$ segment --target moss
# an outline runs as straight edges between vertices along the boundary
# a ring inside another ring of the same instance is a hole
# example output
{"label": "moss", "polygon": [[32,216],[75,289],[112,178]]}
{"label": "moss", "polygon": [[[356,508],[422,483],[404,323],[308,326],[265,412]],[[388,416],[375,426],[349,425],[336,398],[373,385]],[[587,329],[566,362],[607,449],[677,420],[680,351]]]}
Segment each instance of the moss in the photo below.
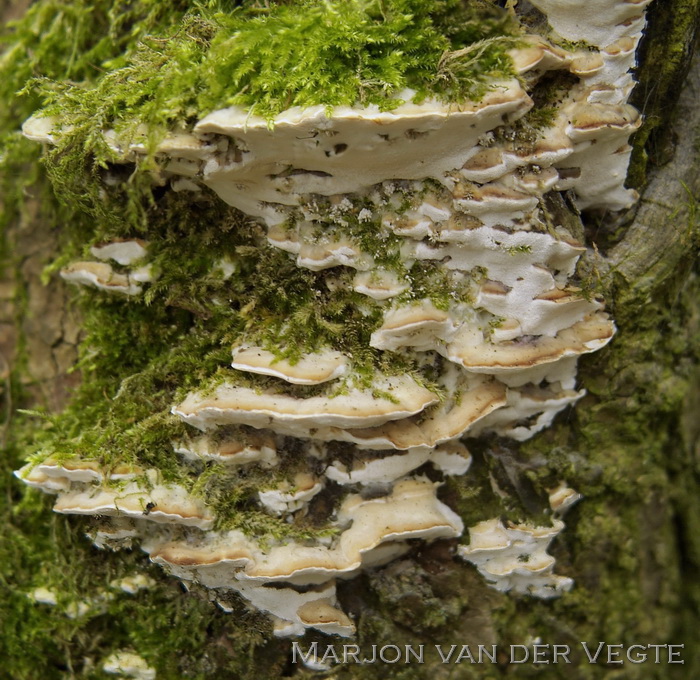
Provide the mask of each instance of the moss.
{"label": "moss", "polygon": [[532,251],[532,247],[525,244],[517,246],[513,246],[506,248],[507,252],[512,256],[519,254],[525,253],[529,253]]}
{"label": "moss", "polygon": [[[477,441],[468,441],[473,460],[467,475],[450,477],[445,481],[444,500],[457,511],[467,527],[471,527],[483,521],[499,517],[506,521],[519,523],[528,519],[535,522],[543,519],[544,503],[534,506],[526,500],[523,504],[522,487],[515,490],[502,461],[503,449],[499,448],[494,437],[490,442],[481,438]],[[463,542],[468,543],[468,532],[464,531]]]}
{"label": "moss", "polygon": [[631,103],[643,113],[645,119],[642,127],[634,136],[632,141],[633,151],[628,172],[627,185],[633,188],[640,189],[644,187],[650,170],[663,165],[671,159],[676,141],[670,131],[670,123],[673,118],[675,107],[668,103],[675,101],[674,93],[679,91],[688,71],[690,59],[700,23],[700,2],[696,0],[674,0],[668,3],[651,4],[649,11],[649,25],[645,32],[645,39],[641,42],[637,75],[638,84],[632,94]]}
{"label": "moss", "polygon": [[432,261],[416,261],[407,272],[406,280],[411,287],[394,298],[394,304],[398,305],[411,303],[426,299],[430,300],[437,309],[446,311],[457,303],[474,303],[474,284],[479,282],[482,278],[480,269],[476,267],[472,276],[454,276],[452,272],[447,271],[436,262]]}
{"label": "moss", "polygon": [[591,51],[596,49],[596,47],[585,40],[579,40],[575,41],[563,39],[554,35],[555,34],[550,33],[549,38],[556,44],[566,50],[572,52],[583,50],[587,50]]}
{"label": "moss", "polygon": [[220,103],[252,107],[263,116],[271,116],[289,106],[375,104],[385,109],[398,104],[387,97],[408,87],[416,90],[418,99],[434,94],[454,100],[471,97],[484,92],[489,80],[511,72],[504,48],[513,43],[506,36],[515,29],[508,25],[507,17],[473,3],[463,4],[452,1],[438,3],[421,0],[394,0],[382,3],[364,0],[360,2],[303,3],[278,7],[256,18],[233,14],[221,20],[224,30],[213,39],[209,56],[211,74],[204,77],[208,92],[199,105],[204,109]]}

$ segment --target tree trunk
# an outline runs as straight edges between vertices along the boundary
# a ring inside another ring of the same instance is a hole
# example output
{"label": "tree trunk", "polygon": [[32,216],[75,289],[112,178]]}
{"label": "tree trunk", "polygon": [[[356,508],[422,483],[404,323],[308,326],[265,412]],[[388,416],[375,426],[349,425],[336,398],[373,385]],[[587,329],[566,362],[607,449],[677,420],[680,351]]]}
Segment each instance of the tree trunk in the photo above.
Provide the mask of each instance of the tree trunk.
{"label": "tree trunk", "polygon": [[[553,678],[691,678],[700,675],[700,503],[696,497],[700,473],[700,274],[698,270],[700,166],[700,62],[691,60],[700,14],[697,0],[655,0],[650,10],[634,98],[647,120],[636,136],[629,183],[641,191],[641,200],[628,211],[585,214],[583,220],[588,251],[579,265],[580,277],[594,279],[618,330],[609,346],[580,360],[578,378],[588,394],[541,433],[522,443],[491,435],[467,442],[475,461],[464,479],[446,482],[440,498],[467,516],[467,503],[482,502],[495,486],[520,508],[536,507],[552,480],[562,479],[584,497],[565,515],[566,528],[551,546],[558,574],[574,579],[575,587],[558,599],[544,600],[490,589],[476,569],[455,557],[456,540],[439,540],[337,586],[339,603],[355,622],[358,637],[348,641],[312,632],[299,639],[295,654],[290,640],[273,638],[268,620],[235,600],[232,613],[222,612],[207,589],[193,584],[189,592],[152,564],[140,550],[99,551],[82,535],[94,529],[94,520],[51,514],[52,499],[26,489],[12,476],[53,421],[25,410],[57,413],[69,403],[81,373],[74,370],[84,330],[70,289],[54,275],[42,283],[42,270],[53,261],[62,236],[54,224],[62,217],[41,176],[25,193],[21,212],[5,225],[0,286],[0,360],[4,457],[0,506],[5,527],[0,545],[0,616],[4,624],[0,652],[9,678],[100,678],[104,659],[117,650],[133,650],[164,678],[271,678],[315,675],[300,658],[316,641],[319,655],[330,645],[358,644],[362,659],[383,648],[385,658],[362,665],[349,658],[326,675],[335,678],[473,678],[530,677],[542,672]],[[132,595],[115,594],[114,579],[146,573],[153,585]],[[35,592],[50,581],[57,603],[52,605]],[[417,651],[423,645],[423,663],[405,657],[406,645]],[[476,664],[480,644],[497,658]],[[14,17],[20,2],[0,6],[6,17]],[[590,660],[600,642],[621,647],[604,647],[594,664]],[[84,596],[85,611],[76,610],[75,592]],[[630,653],[630,645],[666,645]],[[536,662],[533,644],[549,645]],[[580,220],[567,202],[568,220]],[[457,645],[448,663],[441,658]],[[468,644],[474,663],[463,651]]]}

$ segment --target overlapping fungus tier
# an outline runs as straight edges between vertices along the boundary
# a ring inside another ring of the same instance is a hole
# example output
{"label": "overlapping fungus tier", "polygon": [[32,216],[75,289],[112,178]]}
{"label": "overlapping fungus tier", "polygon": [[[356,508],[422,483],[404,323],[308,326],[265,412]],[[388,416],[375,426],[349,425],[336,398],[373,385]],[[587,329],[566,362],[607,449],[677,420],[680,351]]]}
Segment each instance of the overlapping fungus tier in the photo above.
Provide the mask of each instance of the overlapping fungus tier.
{"label": "overlapping fungus tier", "polygon": [[[523,441],[550,424],[555,415],[585,394],[576,384],[576,358],[605,346],[615,331],[602,301],[580,287],[575,268],[586,247],[545,207],[548,195],[571,190],[580,208],[624,209],[637,197],[623,185],[630,152],[627,139],[640,125],[639,115],[627,102],[645,3],[598,0],[594,3],[530,0],[548,18],[553,34],[525,36],[511,54],[517,77],[493,82],[479,101],[413,103],[411,91],[396,94],[404,102],[387,112],[374,107],[290,108],[270,122],[234,107],[211,112],[189,130],[167,136],[158,146],[159,183],[196,195],[203,185],[262,225],[268,246],[286,252],[297,267],[319,274],[311,297],[353,296],[370,327],[365,334],[367,356],[399,355],[413,370],[391,372],[377,360],[370,371],[342,341],[289,348],[285,340],[291,321],[282,320],[263,338],[253,325],[231,348],[230,378],[191,392],[171,409],[188,427],[188,435],[171,446],[184,463],[213,462],[228,470],[269,470],[269,482],[259,487],[256,502],[264,512],[293,521],[320,497],[333,506],[325,524],[334,530],[301,542],[217,528],[215,512],[205,498],[164,480],[158,469],[103,469],[93,460],[45,460],[18,473],[26,483],[58,495],[55,511],[111,517],[93,537],[101,547],[139,541],[152,560],[177,577],[217,590],[223,608],[230,590],[272,615],[278,635],[297,635],[309,628],[340,635],[353,635],[354,623],[337,605],[335,583],[408,552],[411,541],[461,537],[463,520],[437,497],[440,477],[469,474],[468,438],[491,432]],[[571,587],[572,580],[556,575],[546,546],[564,526],[558,516],[580,497],[563,483],[551,492],[552,526],[509,525],[492,518],[469,528],[469,542],[457,550],[497,588],[549,598]],[[120,295],[141,296],[159,274],[147,266],[152,243],[127,240],[93,246],[94,261],[75,262],[63,270],[65,280]],[[51,120],[33,117],[23,126],[26,137],[50,144],[55,140]],[[144,153],[143,145],[122,143],[112,131],[104,137],[125,163]],[[553,39],[588,40],[586,48],[563,49]],[[283,466],[292,445],[295,465]],[[254,381],[244,385],[233,377],[244,374]]]}

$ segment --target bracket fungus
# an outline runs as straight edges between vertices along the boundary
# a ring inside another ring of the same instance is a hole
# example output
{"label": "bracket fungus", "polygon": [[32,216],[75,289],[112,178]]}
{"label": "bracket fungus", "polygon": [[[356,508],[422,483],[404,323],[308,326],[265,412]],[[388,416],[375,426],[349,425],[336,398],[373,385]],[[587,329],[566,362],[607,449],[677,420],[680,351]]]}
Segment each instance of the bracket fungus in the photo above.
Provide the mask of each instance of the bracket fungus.
{"label": "bracket fungus", "polygon": [[[95,545],[116,548],[138,542],[153,562],[180,579],[213,589],[223,609],[228,591],[272,616],[276,635],[299,635],[309,628],[336,635],[353,635],[355,626],[338,601],[335,584],[407,553],[415,542],[461,537],[464,520],[440,498],[440,487],[450,475],[469,475],[471,457],[463,440],[492,433],[519,441],[532,437],[586,392],[576,386],[576,359],[609,343],[616,329],[601,300],[582,289],[576,266],[587,247],[548,207],[551,196],[566,191],[579,208],[621,209],[632,205],[636,193],[623,185],[629,156],[628,138],[640,124],[639,114],[627,103],[645,3],[602,0],[596,2],[529,0],[552,24],[546,35],[522,34],[509,52],[514,76],[492,79],[482,96],[451,103],[402,90],[387,111],[373,105],[292,107],[269,120],[237,106],[211,111],[186,131],[174,132],[157,143],[154,182],[197,198],[209,190],[257,225],[253,252],[275,254],[285,265],[271,297],[309,302],[278,315],[262,297],[241,302],[235,339],[219,342],[228,358],[210,382],[192,380],[174,396],[164,417],[181,428],[170,438],[168,455],[193,483],[167,481],[145,455],[133,469],[102,469],[98,460],[48,459],[17,473],[28,484],[57,495],[56,512],[100,516]],[[571,579],[556,575],[547,547],[565,525],[557,515],[547,527],[489,519],[472,526],[456,554],[474,564],[494,588],[548,598],[573,587]],[[66,280],[134,297],[156,284],[147,260],[158,253],[159,243],[151,238],[94,243],[90,252],[99,262],[75,262],[61,272]],[[209,279],[235,288],[244,277],[235,257],[213,252]],[[105,140],[123,164],[147,155],[146,146],[106,129]],[[237,512],[257,519],[228,526],[218,509],[217,498],[242,494],[247,493]],[[23,125],[26,137],[49,145],[57,143],[50,119],[32,118]],[[206,323],[222,308],[238,309],[233,293],[210,301],[214,311],[191,307]],[[264,531],[265,521],[296,528],[309,516],[315,521],[302,537]],[[564,485],[551,492],[558,512],[580,497]],[[104,667],[110,669],[142,668],[124,653]],[[586,48],[557,45],[586,37]],[[341,309],[333,319],[323,317],[324,307]]]}
{"label": "bracket fungus", "polygon": [[562,520],[554,520],[552,527],[543,527],[524,525],[505,526],[497,519],[482,522],[469,529],[471,543],[467,546],[459,546],[458,555],[476,566],[481,574],[498,590],[534,595],[543,598],[554,597],[574,586],[572,579],[551,573],[556,560],[545,551],[553,539],[564,527]]}
{"label": "bracket fungus", "polygon": [[135,653],[127,651],[120,651],[109,656],[104,662],[102,668],[105,673],[134,679],[135,680],[155,680],[156,676],[156,670],[148,665],[146,661]]}

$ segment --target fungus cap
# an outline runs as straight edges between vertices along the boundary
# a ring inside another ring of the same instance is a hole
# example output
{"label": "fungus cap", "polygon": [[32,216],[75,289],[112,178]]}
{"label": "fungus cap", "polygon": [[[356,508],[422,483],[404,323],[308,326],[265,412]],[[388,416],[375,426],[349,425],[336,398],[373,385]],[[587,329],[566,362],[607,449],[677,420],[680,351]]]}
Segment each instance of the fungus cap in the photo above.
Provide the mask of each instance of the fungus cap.
{"label": "fungus cap", "polygon": [[274,353],[260,347],[244,344],[234,347],[232,367],[238,370],[272,376],[280,378],[290,383],[302,385],[314,385],[337,379],[345,374],[348,368],[348,360],[342,353],[331,350],[304,354],[299,360],[294,362],[276,357]]}
{"label": "fungus cap", "polygon": [[115,272],[111,266],[102,262],[75,262],[61,269],[60,275],[63,279],[75,284],[92,286],[104,291],[120,293],[131,296],[139,294],[143,288],[137,283],[133,283],[128,275]]}
{"label": "fungus cap", "polygon": [[[191,394],[180,404],[173,408],[173,413],[194,426],[204,430],[216,425],[229,424],[245,424],[257,427],[267,427],[273,425],[278,432],[298,433],[324,425],[343,427],[372,426],[418,413],[438,400],[435,395],[408,376],[377,377],[372,390],[352,388],[346,394],[310,397],[305,399],[267,392],[260,393],[254,389],[224,385],[216,388],[211,396]],[[388,396],[374,396],[372,391],[378,391]]]}

